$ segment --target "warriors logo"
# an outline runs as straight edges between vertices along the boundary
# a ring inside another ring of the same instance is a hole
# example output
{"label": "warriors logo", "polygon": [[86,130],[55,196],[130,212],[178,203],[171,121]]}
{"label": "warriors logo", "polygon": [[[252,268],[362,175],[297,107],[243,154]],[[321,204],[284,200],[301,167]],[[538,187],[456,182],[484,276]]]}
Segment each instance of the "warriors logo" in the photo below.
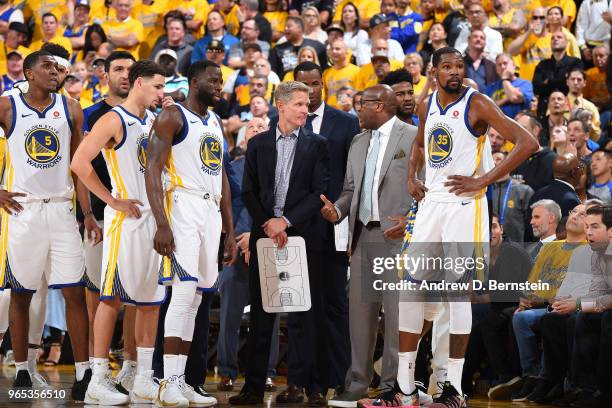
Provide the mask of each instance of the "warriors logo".
{"label": "warriors logo", "polygon": [[146,152],[148,144],[148,138],[144,135],[137,139],[137,154],[138,160],[141,166],[141,171],[143,171],[146,166],[147,159],[146,156]]}
{"label": "warriors logo", "polygon": [[200,158],[203,165],[202,168],[207,174],[218,175],[221,168],[222,150],[221,144],[217,138],[210,134],[206,134],[201,138],[200,149]]}
{"label": "warriors logo", "polygon": [[55,131],[48,127],[43,127],[37,126],[27,131],[25,135],[25,148],[26,152],[29,157],[28,163],[33,166],[39,168],[46,168],[53,167],[61,157],[59,157],[60,147],[59,139]]}
{"label": "warriors logo", "polygon": [[430,163],[434,167],[444,167],[449,161],[450,163],[449,157],[452,151],[453,143],[451,135],[447,128],[440,126],[436,126],[431,131],[428,138],[428,156]]}

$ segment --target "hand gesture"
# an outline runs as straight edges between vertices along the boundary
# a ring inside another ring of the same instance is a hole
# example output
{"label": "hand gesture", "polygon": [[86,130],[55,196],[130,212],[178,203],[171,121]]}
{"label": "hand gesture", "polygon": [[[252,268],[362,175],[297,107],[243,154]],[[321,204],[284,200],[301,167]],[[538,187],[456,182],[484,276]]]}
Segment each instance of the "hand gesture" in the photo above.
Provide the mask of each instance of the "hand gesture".
{"label": "hand gesture", "polygon": [[23,207],[12,197],[25,197],[26,195],[25,193],[11,192],[4,190],[0,190],[0,208],[2,208],[10,214],[15,215],[22,211]]}
{"label": "hand gesture", "polygon": [[449,192],[458,195],[469,193],[475,193],[480,191],[486,187],[481,178],[477,177],[466,176],[452,175],[454,176],[449,176],[447,180],[444,185],[450,188]]}
{"label": "hand gesture", "polygon": [[134,218],[140,218],[141,214],[140,210],[137,206],[143,206],[143,203],[138,200],[134,199],[114,199],[110,204],[111,208],[115,209],[116,211],[125,212],[127,217]]}
{"label": "hand gesture", "polygon": [[565,298],[563,299],[558,299],[553,302],[552,305],[553,312],[561,314],[568,314],[572,312],[576,311],[576,299],[570,298]]}
{"label": "hand gesture", "polygon": [[270,219],[263,224],[262,227],[267,236],[272,239],[281,233],[285,231],[287,227],[287,222],[281,217],[277,217],[279,218],[274,218]]}
{"label": "hand gesture", "polygon": [[237,254],[237,250],[238,250],[235,237],[233,233],[231,234],[226,234],[225,239],[224,246],[224,250],[223,265],[231,265],[235,263]]}
{"label": "hand gesture", "polygon": [[156,252],[163,256],[171,256],[175,248],[175,245],[173,237],[173,233],[169,225],[158,227],[158,228],[154,237],[154,248]]}
{"label": "hand gesture", "polygon": [[277,248],[282,249],[286,245],[288,241],[288,237],[285,231],[284,231],[273,237],[272,238],[273,241],[277,247]]}
{"label": "hand gesture", "polygon": [[84,218],[84,225],[87,239],[89,240],[92,246],[99,244],[102,240],[103,236],[103,232],[93,217],[93,216],[89,215]]}
{"label": "hand gesture", "polygon": [[405,229],[407,224],[407,218],[409,217],[403,216],[389,216],[388,219],[397,222],[394,226],[389,228],[384,231],[384,235],[389,239],[395,240],[404,238]]}
{"label": "hand gesture", "polygon": [[334,223],[338,221],[339,219],[338,213],[334,205],[327,199],[325,195],[321,194],[320,197],[324,204],[320,211],[324,219],[330,222]]}
{"label": "hand gesture", "polygon": [[162,99],[161,104],[162,108],[166,108],[175,104],[175,102],[171,96],[164,96]]}
{"label": "hand gesture", "polygon": [[425,193],[429,190],[425,186],[423,182],[415,178],[409,178],[408,181],[408,190],[411,196],[418,202],[419,202],[425,197]]}

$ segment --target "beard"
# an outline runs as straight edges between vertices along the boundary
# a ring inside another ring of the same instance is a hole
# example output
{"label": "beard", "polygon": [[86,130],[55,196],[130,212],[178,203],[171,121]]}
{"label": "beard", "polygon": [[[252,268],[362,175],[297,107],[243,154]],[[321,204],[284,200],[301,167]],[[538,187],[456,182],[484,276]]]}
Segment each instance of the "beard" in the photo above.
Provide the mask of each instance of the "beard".
{"label": "beard", "polygon": [[214,96],[208,89],[204,88],[200,88],[198,91],[197,96],[198,101],[203,104],[210,107],[210,106],[214,106],[216,103]]}
{"label": "beard", "polygon": [[461,92],[462,88],[462,82],[460,81],[459,80],[458,85],[450,85],[449,82],[445,83],[447,84],[440,87],[446,92],[452,94],[458,94]]}

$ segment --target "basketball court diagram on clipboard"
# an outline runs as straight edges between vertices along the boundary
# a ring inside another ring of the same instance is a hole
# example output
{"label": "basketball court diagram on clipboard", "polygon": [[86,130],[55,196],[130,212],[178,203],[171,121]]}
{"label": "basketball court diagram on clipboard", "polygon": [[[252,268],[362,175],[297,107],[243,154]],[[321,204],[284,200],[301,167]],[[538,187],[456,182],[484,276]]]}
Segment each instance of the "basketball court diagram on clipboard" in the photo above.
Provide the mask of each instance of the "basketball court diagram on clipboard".
{"label": "basketball court diagram on clipboard", "polygon": [[289,237],[286,246],[279,250],[270,238],[259,239],[256,244],[261,288],[262,304],[264,311],[268,313],[297,312],[306,311],[311,308],[311,301],[305,241],[300,237]]}

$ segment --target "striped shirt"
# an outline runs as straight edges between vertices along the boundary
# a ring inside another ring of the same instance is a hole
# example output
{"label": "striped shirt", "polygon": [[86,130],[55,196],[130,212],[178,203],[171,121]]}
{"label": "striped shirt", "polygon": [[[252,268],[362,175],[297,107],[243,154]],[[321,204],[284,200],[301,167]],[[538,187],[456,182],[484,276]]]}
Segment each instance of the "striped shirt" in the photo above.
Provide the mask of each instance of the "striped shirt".
{"label": "striped shirt", "polygon": [[285,137],[277,126],[276,135],[277,159],[275,171],[274,206],[274,213],[275,217],[281,217],[284,212],[284,206],[289,185],[289,181],[293,164],[299,131],[299,127]]}

